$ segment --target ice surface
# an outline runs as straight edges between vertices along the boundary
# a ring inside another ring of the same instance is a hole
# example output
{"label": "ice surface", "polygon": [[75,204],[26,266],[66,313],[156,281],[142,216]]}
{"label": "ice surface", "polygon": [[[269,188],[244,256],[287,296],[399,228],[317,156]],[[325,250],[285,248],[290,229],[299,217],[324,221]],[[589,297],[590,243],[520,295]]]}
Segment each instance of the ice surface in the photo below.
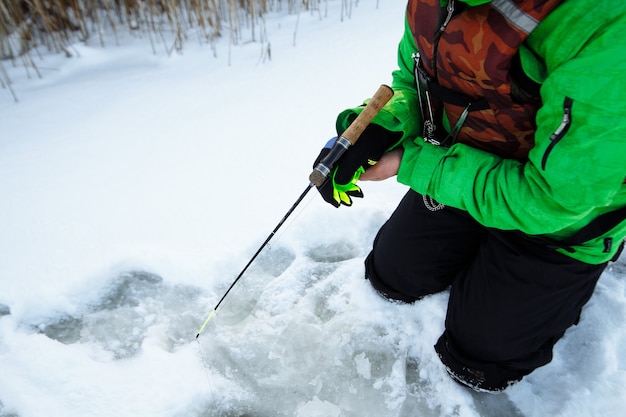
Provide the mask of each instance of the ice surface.
{"label": "ice surface", "polygon": [[153,54],[147,40],[119,37],[119,46],[74,45],[81,58],[68,59],[47,54],[39,63],[43,79],[28,79],[22,67],[9,68],[19,103],[0,90],[0,196],[0,266],[0,417],[110,417],[415,416],[612,417],[622,415],[626,405],[626,264],[620,260],[604,274],[580,321],[556,346],[554,360],[502,394],[475,394],[449,380],[432,347],[443,330],[447,293],[433,295],[413,305],[390,303],[378,296],[363,278],[363,262],[375,234],[406,190],[394,181],[362,184],[366,197],[349,208],[333,209],[312,192],[224,301],[200,338],[194,339],[199,327],[236,276],[306,185],[313,158],[334,131],[335,114],[371,95],[381,83],[389,83],[403,26],[403,3],[364,1],[353,7],[351,18],[340,22],[340,2],[328,2],[328,15],[302,13],[296,26],[297,16],[268,15],[265,25],[272,47],[272,61],[259,63],[261,45],[251,42],[233,47],[218,42],[215,50],[188,42],[181,55]]}

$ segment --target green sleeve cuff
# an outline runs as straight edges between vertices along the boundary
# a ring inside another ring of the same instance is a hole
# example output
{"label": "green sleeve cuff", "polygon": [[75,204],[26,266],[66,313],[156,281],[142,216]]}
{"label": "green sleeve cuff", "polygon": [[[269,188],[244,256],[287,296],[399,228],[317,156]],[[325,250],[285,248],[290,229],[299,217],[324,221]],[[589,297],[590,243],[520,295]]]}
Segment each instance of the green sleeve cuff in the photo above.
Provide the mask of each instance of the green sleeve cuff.
{"label": "green sleeve cuff", "polygon": [[[425,143],[421,144],[417,144],[413,141],[408,140],[404,142],[404,152],[397,177],[398,182],[407,185],[420,194],[428,194],[429,188],[433,174],[447,153],[447,149],[429,144]],[[422,141],[421,137],[416,139],[416,141]]]}

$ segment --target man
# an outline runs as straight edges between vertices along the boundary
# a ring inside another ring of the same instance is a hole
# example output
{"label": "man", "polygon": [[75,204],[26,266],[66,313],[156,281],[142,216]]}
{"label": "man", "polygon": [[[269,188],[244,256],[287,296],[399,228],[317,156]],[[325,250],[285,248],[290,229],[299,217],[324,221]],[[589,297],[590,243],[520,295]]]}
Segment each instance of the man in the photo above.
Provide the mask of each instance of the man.
{"label": "man", "polygon": [[[382,180],[393,176],[411,188],[379,232],[366,261],[366,279],[386,298],[412,303],[424,296],[451,288],[444,333],[434,347],[452,378],[477,390],[500,391],[551,360],[554,343],[577,321],[608,261],[618,258],[626,232],[626,36],[626,1],[610,0],[408,0],[406,28],[398,53],[399,69],[393,72],[394,96],[368,126],[357,143],[344,154],[319,192],[332,205],[352,205],[352,198],[363,196],[356,180]],[[344,110],[337,119],[337,131],[342,132],[361,109]],[[323,149],[318,162],[329,150]]]}

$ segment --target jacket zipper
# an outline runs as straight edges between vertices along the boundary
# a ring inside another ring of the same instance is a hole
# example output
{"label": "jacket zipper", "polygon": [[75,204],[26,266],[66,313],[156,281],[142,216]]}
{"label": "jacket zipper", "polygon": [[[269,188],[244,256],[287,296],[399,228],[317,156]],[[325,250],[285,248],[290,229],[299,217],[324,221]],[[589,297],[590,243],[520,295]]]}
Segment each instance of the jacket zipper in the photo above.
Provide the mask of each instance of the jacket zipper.
{"label": "jacket zipper", "polygon": [[573,99],[569,97],[565,97],[563,108],[564,111],[562,120],[559,126],[550,137],[550,143],[547,148],[543,156],[542,161],[542,169],[545,170],[548,158],[551,152],[556,145],[565,135],[568,131],[571,125],[572,120],[572,116],[571,112],[573,103]]}
{"label": "jacket zipper", "polygon": [[[415,79],[416,87],[420,97],[420,107],[423,123],[423,136],[424,140],[438,146],[442,144],[435,138],[436,123],[435,123],[433,110],[431,104],[430,92],[428,90],[427,85],[421,85],[419,73],[420,61],[420,56],[419,51],[412,55],[415,65]],[[437,62],[438,46],[440,39],[443,34],[453,15],[455,7],[454,0],[448,0],[445,6],[446,12],[445,17],[443,4],[439,6],[438,17],[438,27],[434,34],[433,41],[432,62],[433,80],[437,80]]]}
{"label": "jacket zipper", "polygon": [[454,13],[455,7],[455,0],[448,0],[446,7],[446,14],[444,18],[442,14],[443,7],[440,8],[440,15],[438,20],[441,22],[437,31],[434,36],[433,43],[433,65],[434,79],[437,80],[437,64],[438,46],[441,36],[442,36]]}

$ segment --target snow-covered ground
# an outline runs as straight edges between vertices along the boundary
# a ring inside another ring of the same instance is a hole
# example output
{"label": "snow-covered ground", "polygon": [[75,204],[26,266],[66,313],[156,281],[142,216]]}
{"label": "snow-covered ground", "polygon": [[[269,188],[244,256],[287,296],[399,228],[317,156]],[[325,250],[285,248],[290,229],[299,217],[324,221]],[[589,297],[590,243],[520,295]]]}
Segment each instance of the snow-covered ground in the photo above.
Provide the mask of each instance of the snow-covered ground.
{"label": "snow-covered ground", "polygon": [[378,297],[363,278],[363,260],[377,231],[406,190],[394,181],[362,184],[366,197],[350,208],[333,209],[312,191],[227,298],[198,340],[195,333],[223,293],[308,183],[312,160],[333,132],[336,113],[369,97],[382,83],[389,83],[403,26],[403,1],[361,0],[349,19],[340,20],[340,0],[321,4],[329,11],[267,15],[265,27],[271,47],[271,60],[266,59],[267,43],[251,42],[229,47],[226,38],[216,43],[216,52],[189,39],[181,54],[153,53],[148,40],[121,36],[119,45],[77,44],[72,47],[81,56],[70,59],[47,54],[37,63],[44,78],[28,77],[24,67],[8,68],[19,103],[4,89],[0,94],[0,417],[110,417],[319,416],[511,416],[616,417],[626,410],[626,265],[617,263],[603,275],[579,325],[569,330],[556,347],[553,361],[501,395],[477,395],[455,384],[447,376],[432,347],[443,328],[447,294],[437,294],[412,305],[391,304]]}

